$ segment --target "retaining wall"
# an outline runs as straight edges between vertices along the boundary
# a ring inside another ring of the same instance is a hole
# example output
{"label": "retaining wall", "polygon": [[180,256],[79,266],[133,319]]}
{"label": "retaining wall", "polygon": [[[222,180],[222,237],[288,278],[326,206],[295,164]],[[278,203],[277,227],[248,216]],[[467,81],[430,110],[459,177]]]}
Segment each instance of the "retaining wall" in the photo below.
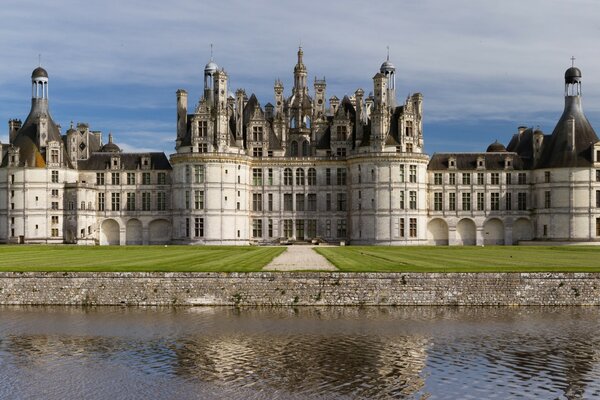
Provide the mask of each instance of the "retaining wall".
{"label": "retaining wall", "polygon": [[566,305],[600,305],[600,273],[346,273],[297,273],[275,272],[243,273],[6,273],[0,273],[0,304],[23,305],[43,304],[52,305],[283,305],[291,306],[312,305]]}

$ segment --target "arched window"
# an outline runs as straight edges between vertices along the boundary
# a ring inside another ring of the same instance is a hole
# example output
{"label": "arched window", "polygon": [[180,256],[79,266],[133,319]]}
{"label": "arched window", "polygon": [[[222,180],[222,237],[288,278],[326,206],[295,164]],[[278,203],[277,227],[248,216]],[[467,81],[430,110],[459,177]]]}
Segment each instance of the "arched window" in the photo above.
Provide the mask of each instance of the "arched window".
{"label": "arched window", "polygon": [[293,185],[293,179],[292,172],[291,168],[285,168],[284,171],[284,177],[283,182],[284,180],[284,185]]}
{"label": "arched window", "polygon": [[310,117],[306,116],[304,118],[304,123],[306,128],[310,128],[311,124],[311,122]]}
{"label": "arched window", "polygon": [[309,168],[308,171],[308,185],[313,186],[317,184],[316,169],[314,168]]}
{"label": "arched window", "polygon": [[304,185],[305,183],[305,173],[303,169],[302,168],[298,168],[297,170],[296,168],[296,185]]}
{"label": "arched window", "polygon": [[305,157],[310,155],[309,152],[309,145],[308,141],[304,140],[302,144],[302,156],[306,156]]}
{"label": "arched window", "polygon": [[292,117],[290,121],[290,128],[294,129],[295,127],[296,129],[296,118],[294,117]]}
{"label": "arched window", "polygon": [[298,156],[298,144],[296,141],[292,141],[291,144],[290,155],[293,156]]}

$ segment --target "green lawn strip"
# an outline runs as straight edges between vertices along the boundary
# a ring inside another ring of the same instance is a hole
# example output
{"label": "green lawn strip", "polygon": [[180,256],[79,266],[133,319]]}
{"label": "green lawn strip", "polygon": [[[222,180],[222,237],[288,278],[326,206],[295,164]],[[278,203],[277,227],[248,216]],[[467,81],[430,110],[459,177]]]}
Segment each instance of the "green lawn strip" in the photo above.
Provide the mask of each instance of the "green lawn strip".
{"label": "green lawn strip", "polygon": [[592,246],[529,247],[521,246],[452,247],[442,246],[435,247],[421,246],[414,247],[349,246],[336,248],[332,247],[315,249],[342,271],[357,272],[547,272],[600,272],[600,247]]}
{"label": "green lawn strip", "polygon": [[63,271],[67,272],[86,271],[92,272],[107,271],[148,271],[183,272],[204,271],[233,272],[257,271],[286,249],[282,247],[216,246],[129,246],[125,247],[49,246],[0,246],[0,271]]}

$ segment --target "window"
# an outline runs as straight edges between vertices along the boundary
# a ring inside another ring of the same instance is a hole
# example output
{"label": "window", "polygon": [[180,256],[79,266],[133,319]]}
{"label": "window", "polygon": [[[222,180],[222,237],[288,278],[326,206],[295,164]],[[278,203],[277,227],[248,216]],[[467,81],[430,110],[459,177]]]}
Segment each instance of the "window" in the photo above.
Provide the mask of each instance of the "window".
{"label": "window", "polygon": [[195,165],[194,168],[194,183],[204,183],[205,179],[205,169],[204,165]]}
{"label": "window", "polygon": [[340,238],[346,237],[347,233],[346,225],[347,223],[346,219],[338,219],[337,222],[337,237]]}
{"label": "window", "polygon": [[150,192],[143,192],[142,195],[142,210],[145,211],[149,211],[151,207],[150,206]]}
{"label": "window", "polygon": [[331,211],[331,193],[327,193],[326,196],[326,211]]}
{"label": "window", "polygon": [[262,237],[262,222],[264,222],[260,219],[253,219],[252,222],[252,233],[253,237],[257,238]]}
{"label": "window", "polygon": [[272,219],[268,219],[268,235],[270,238],[273,237],[273,221]]}
{"label": "window", "polygon": [[[127,185],[135,185],[136,183],[136,174],[134,173],[127,173]],[[186,170],[188,170],[190,166],[186,166]],[[187,180],[186,182],[188,182]]]}
{"label": "window", "polygon": [[346,168],[337,168],[337,185],[346,185]]}
{"label": "window", "polygon": [[204,237],[204,218],[195,218],[195,220],[194,233],[196,237]]}
{"label": "window", "polygon": [[290,154],[293,158],[294,157],[298,156],[298,144],[296,141],[292,141],[291,143]]}
{"label": "window", "polygon": [[405,121],[405,135],[408,136],[412,136],[413,134],[413,121]]}
{"label": "window", "polygon": [[527,183],[526,174],[527,173],[518,173],[518,184],[522,185]]}
{"label": "window", "polygon": [[327,219],[326,222],[326,229],[325,233],[326,237],[331,237],[331,220]]}
{"label": "window", "polygon": [[412,153],[413,151],[413,144],[411,143],[406,143],[406,152],[408,153]]}
{"label": "window", "polygon": [[309,144],[306,140],[302,142],[302,156],[309,156],[310,154]]}
{"label": "window", "polygon": [[498,211],[500,208],[500,194],[497,192],[492,192],[490,195],[490,210],[494,211]]}
{"label": "window", "polygon": [[600,207],[600,190],[596,190],[596,207]]}
{"label": "window", "polygon": [[544,181],[545,183],[549,183],[551,179],[551,176],[550,171],[545,171],[544,174]]}
{"label": "window", "polygon": [[519,192],[517,195],[518,210],[526,210],[527,208],[527,193],[523,192]]}
{"label": "window", "polygon": [[142,174],[142,184],[145,185],[150,185],[151,183],[150,178],[150,174],[149,172],[145,172],[143,173]]}
{"label": "window", "polygon": [[190,209],[191,200],[190,199],[190,191],[185,191],[185,209]]}
{"label": "window", "polygon": [[166,184],[166,173],[164,172],[159,172],[157,175],[157,183],[158,185],[162,185]]}
{"label": "window", "polygon": [[253,147],[253,157],[262,157],[263,155],[263,151],[262,147]]}
{"label": "window", "polygon": [[493,185],[499,185],[500,181],[499,177],[499,173],[495,172],[490,174],[491,180],[490,184],[491,183]]}
{"label": "window", "polygon": [[185,168],[184,177],[185,175],[185,183],[191,183],[191,167],[190,165],[186,165]]}
{"label": "window", "polygon": [[252,184],[255,186],[259,186],[263,184],[263,172],[261,168],[253,168],[252,171],[253,179]]}
{"label": "window", "polygon": [[268,170],[268,180],[267,184],[269,185],[273,185],[273,170],[274,169],[270,168]]}
{"label": "window", "polygon": [[410,218],[409,221],[409,236],[412,237],[417,237],[417,219],[415,218]]}
{"label": "window", "polygon": [[471,193],[465,192],[466,193],[462,193],[462,210],[465,211],[470,211],[471,209]]}
{"label": "window", "polygon": [[549,191],[545,191],[544,194],[544,208],[551,208],[551,192]]}
{"label": "window", "polygon": [[306,220],[306,236],[309,238],[314,238],[317,236],[316,231],[316,220],[312,219],[313,220]]}
{"label": "window", "polygon": [[98,193],[97,199],[98,203],[98,210],[100,211],[104,211],[105,209],[105,193]]}
{"label": "window", "polygon": [[197,210],[203,210],[204,208],[204,198],[205,200],[204,191],[202,190],[195,190],[194,193],[194,208]]}
{"label": "window", "polygon": [[331,170],[332,169],[328,168],[326,170],[326,185],[331,185]]}
{"label": "window", "polygon": [[506,183],[507,185],[511,185],[512,183],[512,174],[510,173],[506,173]]}
{"label": "window", "polygon": [[477,174],[477,184],[480,185],[484,185],[484,173],[480,172],[478,173]]}
{"label": "window", "polygon": [[273,211],[273,195],[274,194],[270,193],[268,195],[268,211]]}
{"label": "window", "polygon": [[296,239],[304,239],[304,220],[296,220]]}
{"label": "window", "polygon": [[548,227],[547,225],[543,225],[543,235],[545,238],[548,234]]}
{"label": "window", "polygon": [[157,192],[157,210],[161,211],[165,211],[166,209],[166,192]]}
{"label": "window", "polygon": [[52,202],[51,205],[51,209],[54,210],[58,210],[59,208],[59,203],[57,202]]}
{"label": "window", "polygon": [[284,185],[292,185],[293,183],[292,171],[291,168],[285,168],[284,171]]}
{"label": "window", "polygon": [[[405,182],[405,168],[404,164],[400,164],[399,169],[399,182],[401,183]],[[375,181],[374,172],[372,169],[372,180]]]}
{"label": "window", "polygon": [[336,147],[336,156],[341,157],[345,157],[347,153],[346,152],[346,148],[342,147],[338,147],[337,149]]}
{"label": "window", "polygon": [[316,202],[317,204],[317,197],[316,193],[309,193],[307,196],[307,211],[316,211],[317,207]]}
{"label": "window", "polygon": [[401,209],[405,209],[405,193],[404,191],[400,191],[399,194],[399,208]]}
{"label": "window", "polygon": [[54,224],[58,224],[59,222],[59,217],[57,216],[51,216],[51,223]]}
{"label": "window", "polygon": [[263,141],[263,127],[261,126],[253,126],[252,129],[252,140],[255,141]]}
{"label": "window", "polygon": [[410,191],[409,194],[409,208],[412,210],[416,210],[417,208],[417,192],[415,191]]}
{"label": "window", "polygon": [[199,126],[198,124],[199,132],[199,136],[202,138],[206,138],[208,134],[208,121],[199,121]]}
{"label": "window", "polygon": [[434,184],[437,185],[442,185],[442,173],[434,173]]}
{"label": "window", "polygon": [[303,169],[302,168],[298,168],[297,170],[296,168],[296,185],[298,185],[300,186],[305,184],[305,174]]}
{"label": "window", "polygon": [[200,143],[198,147],[198,152],[201,153],[207,153],[208,151],[208,144],[206,143]]}
{"label": "window", "polygon": [[111,184],[114,185],[120,185],[120,173],[116,172],[112,172],[114,173],[111,173]]}
{"label": "window", "polygon": [[477,195],[477,210],[479,211],[483,211],[485,208],[485,194],[481,192],[478,192]]}
{"label": "window", "polygon": [[360,164],[357,169],[357,179],[358,183],[361,183],[362,181],[361,168]]}
{"label": "window", "polygon": [[[57,197],[59,196],[59,192],[58,189],[52,189],[51,192],[51,196],[53,197]],[[14,196],[14,191],[11,191],[11,197]]]}
{"label": "window", "polygon": [[600,236],[600,218],[596,218],[596,236]]}
{"label": "window", "polygon": [[417,181],[417,169],[416,165],[410,165],[409,168],[409,181],[412,183],[416,183]]}
{"label": "window", "polygon": [[400,218],[399,223],[399,236],[401,237],[405,237],[405,220],[404,218]]}
{"label": "window", "polygon": [[283,221],[284,235],[284,237],[289,238],[293,236],[293,220],[289,219],[287,219]]}
{"label": "window", "polygon": [[511,209],[512,211],[512,193],[508,192],[505,196],[505,209],[510,211]]}
{"label": "window", "polygon": [[337,193],[337,211],[346,211],[346,194],[344,193]]}
{"label": "window", "polygon": [[471,174],[469,173],[462,173],[462,184],[465,185],[470,185],[471,183]]}
{"label": "window", "polygon": [[447,195],[449,195],[448,200],[448,209],[451,211],[455,211],[456,209],[456,193],[452,192]]}
{"label": "window", "polygon": [[441,211],[442,209],[442,204],[443,200],[442,199],[442,192],[435,192],[434,195],[434,210],[437,211]]}
{"label": "window", "polygon": [[105,183],[105,174],[103,173],[96,173],[96,185],[104,185]]}
{"label": "window", "polygon": [[52,228],[51,231],[51,236],[54,237],[58,237],[59,235],[59,230],[56,228]]}
{"label": "window", "polygon": [[255,211],[262,211],[262,194],[260,193],[253,193],[252,196],[252,210]]}
{"label": "window", "polygon": [[317,185],[317,180],[316,169],[314,168],[309,168],[308,171],[308,185],[311,186]]}
{"label": "window", "polygon": [[456,173],[449,173],[449,184],[451,185],[455,185],[456,183]]}
{"label": "window", "polygon": [[346,141],[347,139],[347,127],[345,126],[337,126],[336,129],[336,140],[339,141]]}
{"label": "window", "polygon": [[120,211],[120,193],[111,193],[111,210],[114,211]]}
{"label": "window", "polygon": [[293,201],[292,194],[289,193],[285,193],[284,196],[284,211],[293,211]]}
{"label": "window", "polygon": [[126,195],[126,210],[129,211],[135,211],[135,202],[136,204],[135,197],[135,192],[128,192]]}

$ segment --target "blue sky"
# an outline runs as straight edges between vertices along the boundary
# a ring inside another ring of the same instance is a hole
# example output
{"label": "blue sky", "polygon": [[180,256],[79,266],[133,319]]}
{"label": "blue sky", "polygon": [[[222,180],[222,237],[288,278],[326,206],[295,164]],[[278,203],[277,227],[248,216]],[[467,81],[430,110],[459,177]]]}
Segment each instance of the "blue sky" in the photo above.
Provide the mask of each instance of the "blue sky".
{"label": "blue sky", "polygon": [[386,56],[386,46],[390,45],[390,60],[397,66],[397,96],[401,102],[409,93],[420,92],[424,94],[424,137],[426,151],[481,151],[496,139],[506,144],[519,125],[538,126],[550,134],[563,109],[563,74],[573,55],[583,72],[584,109],[592,125],[600,130],[600,55],[598,49],[600,2],[579,0],[481,1],[472,0],[367,1],[223,1],[87,0],[57,0],[49,1],[3,0],[0,30],[0,52],[4,55],[0,68],[0,120],[4,121],[0,139],[7,143],[7,120],[26,117],[30,106],[30,73],[38,65],[38,53],[50,76],[50,108],[55,121],[66,129],[71,121],[89,123],[92,130],[102,130],[106,142],[109,131],[124,150],[155,150],[173,153],[175,134],[175,91],[182,87],[189,92],[190,109],[198,100],[202,91],[203,69],[210,57],[210,43],[214,44],[214,60],[229,73],[231,92],[240,87],[256,94],[263,105],[273,100],[273,81],[280,77],[289,96],[298,43],[302,43],[310,78],[326,76],[327,96],[351,94],[359,87],[371,92],[373,76]]}

